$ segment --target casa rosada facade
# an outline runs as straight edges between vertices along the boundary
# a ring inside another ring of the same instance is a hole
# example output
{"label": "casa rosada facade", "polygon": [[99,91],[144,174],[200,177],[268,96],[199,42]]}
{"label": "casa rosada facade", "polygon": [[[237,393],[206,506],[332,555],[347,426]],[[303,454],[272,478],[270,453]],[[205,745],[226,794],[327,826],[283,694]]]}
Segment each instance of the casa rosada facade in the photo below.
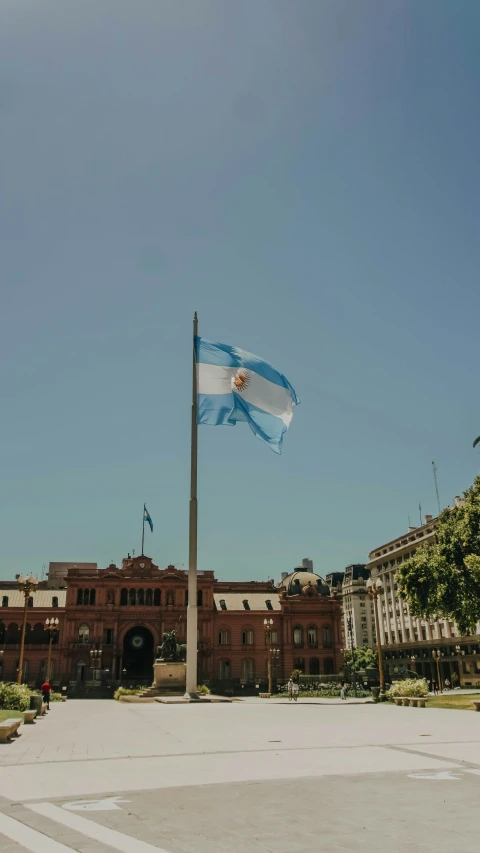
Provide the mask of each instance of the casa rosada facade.
{"label": "casa rosada facade", "polygon": [[[143,555],[124,559],[120,568],[113,564],[104,569],[69,569],[64,589],[54,589],[42,584],[31,594],[27,610],[27,627],[22,681],[37,685],[47,673],[49,639],[44,628],[46,618],[59,618],[59,631],[51,646],[51,681],[55,684],[77,686],[100,683],[151,684],[153,677],[153,662],[164,632],[176,630],[179,643],[186,643],[186,621],[188,573],[171,565],[160,570],[150,558]],[[273,582],[223,582],[216,579],[212,571],[198,572],[198,683],[214,684],[217,689],[240,688],[266,681],[270,648],[279,649],[279,655],[272,655],[272,672],[277,681],[284,681],[296,667],[306,675],[318,676],[338,673],[343,661],[341,648],[340,605],[320,576],[300,568],[285,577],[277,587]],[[14,582],[1,588],[0,631],[2,678],[15,681],[18,669],[24,598]],[[264,622],[269,619],[268,635]]]}

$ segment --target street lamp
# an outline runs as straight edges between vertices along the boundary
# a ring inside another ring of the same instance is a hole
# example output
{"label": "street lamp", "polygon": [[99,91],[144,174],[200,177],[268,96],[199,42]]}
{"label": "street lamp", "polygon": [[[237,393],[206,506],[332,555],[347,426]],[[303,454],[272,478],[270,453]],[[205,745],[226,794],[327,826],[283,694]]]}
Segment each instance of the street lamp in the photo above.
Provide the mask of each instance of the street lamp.
{"label": "street lamp", "polygon": [[349,634],[350,640],[350,645],[352,657],[352,670],[354,690],[354,694],[355,698],[357,697],[356,676],[356,669],[355,650],[353,640],[353,623],[352,618],[350,615],[347,619],[347,629]]}
{"label": "street lamp", "polygon": [[279,653],[279,650],[273,650],[271,646],[273,622],[272,618],[264,618],[265,637],[265,641],[268,646],[268,691],[271,696],[272,690],[272,652],[274,651]]}
{"label": "street lamp", "polygon": [[90,650],[90,654],[92,662],[93,678],[94,682],[96,680],[95,678],[97,669],[101,667],[101,660],[102,650],[92,649],[94,650]]}
{"label": "street lamp", "polygon": [[382,651],[378,613],[377,600],[378,596],[383,590],[383,584],[379,577],[375,582],[370,578],[369,578],[366,585],[369,594],[373,596],[373,603],[375,620],[377,645],[378,661],[380,681],[380,692],[383,693],[385,688],[384,677]]}
{"label": "street lamp", "polygon": [[440,671],[439,661],[441,657],[441,653],[440,650],[434,650],[432,652],[432,656],[435,661],[436,661],[439,689],[439,693],[443,693],[441,678]]}
{"label": "street lamp", "polygon": [[410,659],[412,666],[412,671],[414,671],[416,673],[415,661],[416,663],[416,656],[412,654],[410,657]]}
{"label": "street lamp", "polygon": [[48,617],[45,621],[45,629],[49,634],[49,649],[48,653],[47,674],[46,679],[49,683],[51,674],[51,661],[52,643],[58,634],[59,628],[58,629],[59,622],[59,618],[53,618],[49,619]]}
{"label": "street lamp", "polygon": [[27,619],[27,611],[30,594],[38,585],[39,580],[31,575],[25,577],[17,574],[16,578],[19,589],[24,595],[24,614],[21,638],[20,653],[17,677],[17,683],[21,685],[22,679],[25,639]]}

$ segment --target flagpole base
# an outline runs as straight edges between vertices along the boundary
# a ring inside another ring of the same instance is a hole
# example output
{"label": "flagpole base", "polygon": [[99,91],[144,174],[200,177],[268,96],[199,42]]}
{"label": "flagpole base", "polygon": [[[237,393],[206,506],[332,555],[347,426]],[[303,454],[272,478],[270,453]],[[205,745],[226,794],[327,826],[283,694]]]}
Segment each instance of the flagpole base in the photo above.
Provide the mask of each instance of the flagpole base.
{"label": "flagpole base", "polygon": [[195,692],[186,692],[184,695],[184,699],[194,702],[199,701],[201,701],[201,698],[199,694]]}

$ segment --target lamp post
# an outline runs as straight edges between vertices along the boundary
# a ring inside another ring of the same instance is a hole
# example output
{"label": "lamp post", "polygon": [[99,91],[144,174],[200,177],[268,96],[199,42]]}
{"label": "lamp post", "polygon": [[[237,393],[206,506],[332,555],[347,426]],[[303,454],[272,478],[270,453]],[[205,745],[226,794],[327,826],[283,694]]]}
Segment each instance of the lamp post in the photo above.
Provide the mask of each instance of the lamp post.
{"label": "lamp post", "polygon": [[92,649],[94,650],[90,650],[90,654],[92,662],[93,679],[95,682],[95,677],[97,669],[101,667],[101,660],[102,650]]}
{"label": "lamp post", "polygon": [[412,665],[412,669],[416,674],[415,664],[416,660],[416,656],[412,654],[410,657],[410,660]]}
{"label": "lamp post", "polygon": [[25,639],[27,619],[27,611],[30,594],[38,585],[39,580],[31,575],[25,577],[18,574],[16,578],[19,589],[24,595],[24,613],[21,638],[20,653],[17,677],[17,683],[21,685],[22,679]]}
{"label": "lamp post", "polygon": [[366,585],[368,592],[373,598],[373,602],[375,621],[379,672],[380,682],[380,692],[383,693],[385,688],[382,651],[377,602],[378,595],[383,591],[383,585],[379,577],[375,583],[370,577]]}
{"label": "lamp post", "polygon": [[439,662],[441,657],[441,653],[440,650],[433,650],[432,652],[432,656],[435,661],[436,661],[437,669],[438,682],[439,688],[439,692],[441,693],[443,692],[440,671],[440,667]]}
{"label": "lamp post", "polygon": [[353,641],[353,623],[352,618],[350,615],[347,619],[347,628],[350,639],[350,646],[352,657],[352,674],[353,678],[354,694],[355,698],[357,697],[356,674],[356,668],[355,649]]}
{"label": "lamp post", "polygon": [[51,675],[51,660],[52,644],[58,633],[59,629],[58,627],[59,623],[59,618],[50,618],[52,619],[47,618],[45,621],[45,629],[49,634],[49,649],[48,653],[47,674],[46,679],[49,683]]}
{"label": "lamp post", "polygon": [[272,652],[271,641],[273,625],[273,619],[264,618],[265,637],[265,641],[268,646],[268,691],[271,696],[272,690]]}
{"label": "lamp post", "polygon": [[[455,651],[458,657],[465,655],[465,650],[462,649],[460,645],[457,644],[455,647]],[[458,662],[459,678],[459,687],[461,684],[461,676],[462,670],[460,665],[460,661]]]}

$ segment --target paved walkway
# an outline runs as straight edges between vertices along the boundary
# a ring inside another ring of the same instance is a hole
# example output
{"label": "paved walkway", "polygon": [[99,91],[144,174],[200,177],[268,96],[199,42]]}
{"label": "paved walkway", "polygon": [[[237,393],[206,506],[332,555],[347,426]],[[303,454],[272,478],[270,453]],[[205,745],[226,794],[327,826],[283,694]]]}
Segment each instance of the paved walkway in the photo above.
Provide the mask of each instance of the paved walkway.
{"label": "paved walkway", "polygon": [[112,701],[69,701],[53,705],[49,716],[22,730],[21,738],[9,745],[0,745],[0,850],[4,853],[72,853],[112,853],[112,848],[127,853],[186,853],[311,853],[343,851],[381,851],[393,839],[397,848],[443,853],[458,847],[465,853],[478,849],[476,819],[480,782],[480,714],[432,709],[399,708],[383,704],[256,702],[203,705],[118,704]]}

